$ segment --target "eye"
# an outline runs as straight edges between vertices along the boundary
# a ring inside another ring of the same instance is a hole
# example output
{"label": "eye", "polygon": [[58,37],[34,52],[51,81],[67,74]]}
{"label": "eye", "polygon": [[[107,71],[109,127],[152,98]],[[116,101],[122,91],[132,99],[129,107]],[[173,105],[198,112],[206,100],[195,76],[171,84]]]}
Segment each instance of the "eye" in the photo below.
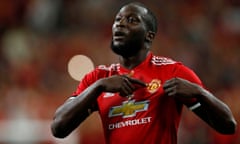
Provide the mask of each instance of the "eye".
{"label": "eye", "polygon": [[115,21],[120,21],[121,19],[120,15],[119,17],[118,15],[115,19]]}
{"label": "eye", "polygon": [[130,16],[130,17],[127,18],[127,21],[130,23],[135,23],[139,22],[138,18]]}

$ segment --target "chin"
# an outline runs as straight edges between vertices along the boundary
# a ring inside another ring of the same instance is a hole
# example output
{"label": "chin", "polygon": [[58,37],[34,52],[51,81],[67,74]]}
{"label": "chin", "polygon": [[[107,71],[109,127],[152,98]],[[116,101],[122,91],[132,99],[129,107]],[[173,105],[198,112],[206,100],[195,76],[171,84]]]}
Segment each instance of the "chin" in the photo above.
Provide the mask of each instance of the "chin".
{"label": "chin", "polygon": [[136,52],[137,54],[140,50],[140,47],[142,47],[138,44],[140,43],[135,42],[131,42],[127,43],[116,41],[112,41],[111,44],[111,48],[114,53],[121,56],[126,58],[129,57],[136,55]]}
{"label": "chin", "polygon": [[112,41],[112,46],[117,47],[124,47],[125,46],[125,42],[121,41]]}

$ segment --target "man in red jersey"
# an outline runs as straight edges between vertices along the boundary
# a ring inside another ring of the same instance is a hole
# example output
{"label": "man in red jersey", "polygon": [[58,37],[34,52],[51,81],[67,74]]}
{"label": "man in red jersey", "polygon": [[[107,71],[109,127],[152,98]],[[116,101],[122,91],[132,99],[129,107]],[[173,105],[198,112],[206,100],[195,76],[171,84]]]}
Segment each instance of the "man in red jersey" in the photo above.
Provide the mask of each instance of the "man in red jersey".
{"label": "man in red jersey", "polygon": [[132,143],[137,144],[141,143],[154,144],[177,144],[177,133],[182,109],[184,105],[191,110],[204,121],[217,131],[223,134],[232,134],[235,132],[236,122],[228,106],[214,96],[213,94],[206,90],[200,80],[193,71],[179,62],[163,57],[153,55],[150,49],[157,30],[157,24],[156,19],[152,12],[142,4],[138,3],[131,3],[122,7],[116,16],[112,29],[113,35],[111,45],[113,52],[119,55],[119,64],[113,64],[109,67],[101,65],[84,77],[71,97],[61,106],[57,109],[51,126],[52,132],[55,137],[63,138],[70,134],[77,127],[94,111],[98,110],[102,120],[106,143],[121,144],[125,144]]}

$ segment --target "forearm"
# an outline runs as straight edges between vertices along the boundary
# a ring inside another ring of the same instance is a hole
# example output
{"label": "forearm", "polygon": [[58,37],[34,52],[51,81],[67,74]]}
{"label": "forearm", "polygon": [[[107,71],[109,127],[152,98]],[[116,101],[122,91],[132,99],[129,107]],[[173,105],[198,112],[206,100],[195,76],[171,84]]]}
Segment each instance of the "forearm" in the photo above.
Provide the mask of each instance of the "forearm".
{"label": "forearm", "polygon": [[213,94],[202,88],[199,88],[199,93],[197,97],[198,101],[200,102],[201,106],[200,110],[196,111],[196,113],[200,114],[203,119],[205,119],[205,121],[215,129],[221,133],[230,134],[235,132],[236,124],[236,122],[233,116],[231,111],[228,106],[213,95]]}
{"label": "forearm", "polygon": [[73,99],[66,102],[61,106],[57,109],[56,113],[55,113],[53,122],[51,126],[53,135],[61,138],[65,137],[70,133],[83,121],[84,121],[89,114],[88,115],[88,110],[91,106],[96,100],[99,95],[100,95],[102,91],[101,87],[102,86],[97,83],[95,83],[82,92],[81,94]]}

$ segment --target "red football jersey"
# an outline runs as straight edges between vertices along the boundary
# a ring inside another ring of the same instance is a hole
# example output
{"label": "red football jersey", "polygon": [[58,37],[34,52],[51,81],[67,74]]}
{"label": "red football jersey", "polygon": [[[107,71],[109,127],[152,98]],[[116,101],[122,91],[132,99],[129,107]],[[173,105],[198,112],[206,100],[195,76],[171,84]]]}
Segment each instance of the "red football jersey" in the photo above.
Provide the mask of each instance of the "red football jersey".
{"label": "red football jersey", "polygon": [[177,99],[166,95],[163,90],[162,86],[165,81],[175,77],[183,78],[202,86],[201,82],[194,72],[182,64],[168,58],[156,56],[154,56],[151,52],[142,63],[133,69],[129,70],[122,67],[118,64],[113,64],[109,67],[104,66],[100,66],[90,73],[85,76],[74,93],[74,95],[79,95],[83,90],[96,81],[101,78],[117,74],[121,75],[124,74],[130,74],[134,78],[139,79],[149,84],[146,88],[140,88],[135,91],[131,100],[129,100],[118,95],[118,93],[102,93],[98,98],[96,103],[101,117],[105,134],[106,143],[121,144],[141,144],[145,143],[148,144],[177,144],[177,133],[183,104],[192,105],[196,103],[196,99]]}

